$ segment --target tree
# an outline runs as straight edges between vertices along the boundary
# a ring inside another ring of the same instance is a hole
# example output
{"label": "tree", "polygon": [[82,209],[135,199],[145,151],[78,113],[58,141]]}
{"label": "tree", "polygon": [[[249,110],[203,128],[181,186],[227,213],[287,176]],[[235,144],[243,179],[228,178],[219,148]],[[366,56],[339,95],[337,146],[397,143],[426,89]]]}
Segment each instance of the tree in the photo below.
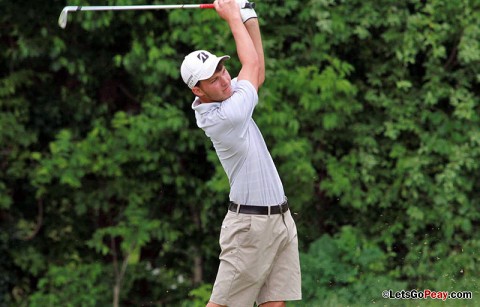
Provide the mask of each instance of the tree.
{"label": "tree", "polygon": [[[197,128],[190,104],[193,98],[179,77],[179,66],[184,56],[196,48],[233,55],[227,66],[233,76],[240,70],[229,29],[213,11],[174,10],[166,11],[72,13],[65,31],[55,24],[64,2],[39,8],[33,1],[0,3],[0,44],[0,256],[0,291],[6,306],[85,305],[193,305],[207,299],[218,266],[218,228],[228,200],[228,181],[207,137]],[[262,131],[281,175],[299,230],[305,300],[298,305],[312,306],[319,303],[352,305],[381,300],[379,290],[387,284],[394,288],[477,289],[479,236],[479,112],[480,8],[478,2],[412,1],[275,1],[256,1],[265,46],[267,74],[254,117]],[[108,0],[105,5],[127,5],[130,1]],[[89,5],[88,0],[69,4]]]}

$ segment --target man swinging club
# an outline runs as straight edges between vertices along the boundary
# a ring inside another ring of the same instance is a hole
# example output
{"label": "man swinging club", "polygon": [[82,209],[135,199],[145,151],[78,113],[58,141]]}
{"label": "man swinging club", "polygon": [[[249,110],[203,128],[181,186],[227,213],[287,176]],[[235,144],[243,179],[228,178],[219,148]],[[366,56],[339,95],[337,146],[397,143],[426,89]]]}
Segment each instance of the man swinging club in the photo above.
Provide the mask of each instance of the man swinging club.
{"label": "man swinging club", "polygon": [[301,300],[301,280],[296,226],[289,209],[280,178],[261,133],[252,117],[253,112],[258,100],[257,90],[264,83],[265,73],[264,56],[259,25],[255,11],[251,9],[240,9],[236,0],[216,0],[214,4],[218,15],[228,23],[236,44],[237,53],[242,66],[238,76],[232,80],[224,64],[229,56],[218,57],[205,50],[197,50],[186,56],[181,66],[181,74],[184,81],[196,96],[192,106],[195,113],[197,124],[211,140],[230,182],[230,202],[227,213],[223,221],[220,236],[220,263],[215,283],[207,307],[229,306],[234,307],[252,307],[254,302],[263,307],[285,306],[285,301]]}

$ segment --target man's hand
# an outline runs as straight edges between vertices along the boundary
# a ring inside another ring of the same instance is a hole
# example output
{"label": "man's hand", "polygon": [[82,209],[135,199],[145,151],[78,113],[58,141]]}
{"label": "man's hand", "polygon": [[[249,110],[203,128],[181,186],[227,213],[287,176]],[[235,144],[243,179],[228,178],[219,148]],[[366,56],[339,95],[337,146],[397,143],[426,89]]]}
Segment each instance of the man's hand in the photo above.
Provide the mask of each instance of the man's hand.
{"label": "man's hand", "polygon": [[230,22],[235,20],[236,19],[240,19],[241,21],[240,9],[236,1],[234,0],[215,0],[214,5],[216,10],[220,17],[230,23]]}

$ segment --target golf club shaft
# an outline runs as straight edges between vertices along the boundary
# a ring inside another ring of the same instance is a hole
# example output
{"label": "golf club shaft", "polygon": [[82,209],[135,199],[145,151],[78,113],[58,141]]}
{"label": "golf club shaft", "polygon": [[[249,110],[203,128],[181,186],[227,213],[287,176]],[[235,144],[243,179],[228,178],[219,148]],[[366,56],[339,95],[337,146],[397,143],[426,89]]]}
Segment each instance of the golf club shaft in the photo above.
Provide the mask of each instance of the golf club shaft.
{"label": "golf club shaft", "polygon": [[[211,4],[189,4],[167,5],[139,5],[117,6],[66,6],[62,11],[59,18],[58,22],[60,27],[65,28],[67,23],[68,12],[87,11],[111,11],[134,10],[157,10],[180,9],[213,9],[215,4]],[[244,8],[254,8],[256,4],[252,3],[246,3]]]}
{"label": "golf club shaft", "polygon": [[182,4],[178,5],[138,5],[116,6],[67,6],[69,12],[78,11],[107,11],[128,10],[151,10],[174,9],[187,9],[198,8],[203,9],[210,8],[214,8],[214,4]]}

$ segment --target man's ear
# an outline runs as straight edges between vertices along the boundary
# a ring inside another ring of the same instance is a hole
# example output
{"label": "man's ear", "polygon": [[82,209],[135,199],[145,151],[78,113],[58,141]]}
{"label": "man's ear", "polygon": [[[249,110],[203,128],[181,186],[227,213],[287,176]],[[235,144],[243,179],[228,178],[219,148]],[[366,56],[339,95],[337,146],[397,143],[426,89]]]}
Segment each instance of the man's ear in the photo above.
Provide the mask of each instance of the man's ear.
{"label": "man's ear", "polygon": [[194,86],[192,89],[193,94],[198,97],[201,97],[205,95],[205,94],[201,88],[197,86]]}

